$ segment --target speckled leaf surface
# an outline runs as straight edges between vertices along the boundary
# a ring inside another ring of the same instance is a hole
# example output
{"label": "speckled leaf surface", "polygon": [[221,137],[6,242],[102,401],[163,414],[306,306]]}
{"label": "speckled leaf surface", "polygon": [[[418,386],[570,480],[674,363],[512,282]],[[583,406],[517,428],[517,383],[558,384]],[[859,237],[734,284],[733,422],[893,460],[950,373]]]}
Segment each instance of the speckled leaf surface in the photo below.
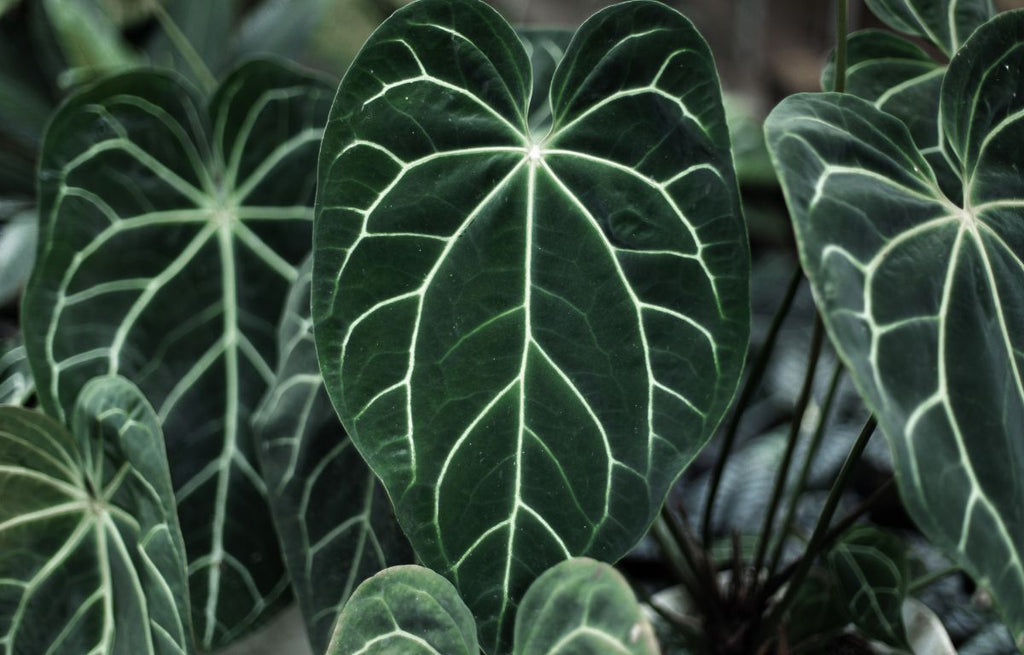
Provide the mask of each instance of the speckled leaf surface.
{"label": "speckled leaf surface", "polygon": [[991,593],[1020,644],[1024,642],[1024,388],[1021,340],[1024,332],[1024,179],[1020,176],[1024,124],[1024,12],[1008,12],[983,25],[951,61],[941,92],[941,126],[963,188],[961,205],[942,194],[932,170],[903,124],[859,98],[833,94],[798,95],[783,102],[767,120],[767,133],[794,222],[802,261],[830,334],[867,403],[877,415],[892,450],[901,493],[913,518],[926,534]]}
{"label": "speckled leaf surface", "polygon": [[528,55],[517,35],[493,9],[475,0],[423,0],[398,12],[369,40],[343,80],[326,129],[321,155],[314,244],[313,317],[318,354],[331,398],[352,439],[390,492],[400,522],[422,561],[452,579],[477,617],[487,652],[508,651],[516,604],[532,580],[554,563],[579,554],[614,561],[637,542],[653,519],[670,484],[706,443],[732,397],[744,357],[749,329],[748,282],[749,258],[717,77],[708,47],[687,19],[658,2],[622,3],[595,15],[577,31],[551,82],[552,128],[543,138],[532,134],[527,117],[533,80]]}
{"label": "speckled leaf surface", "polygon": [[275,608],[288,587],[266,501],[266,489],[256,467],[249,416],[274,376],[275,331],[287,291],[310,247],[315,156],[331,93],[326,83],[274,62],[256,60],[227,77],[207,104],[171,73],[139,71],[108,78],[73,95],[53,117],[43,145],[40,173],[41,255],[26,292],[23,319],[36,328],[26,335],[26,346],[43,407],[57,417],[64,416],[86,379],[99,374],[122,374],[135,382],[157,410],[168,442],[169,462],[186,544],[197,637],[204,649],[228,642]]}

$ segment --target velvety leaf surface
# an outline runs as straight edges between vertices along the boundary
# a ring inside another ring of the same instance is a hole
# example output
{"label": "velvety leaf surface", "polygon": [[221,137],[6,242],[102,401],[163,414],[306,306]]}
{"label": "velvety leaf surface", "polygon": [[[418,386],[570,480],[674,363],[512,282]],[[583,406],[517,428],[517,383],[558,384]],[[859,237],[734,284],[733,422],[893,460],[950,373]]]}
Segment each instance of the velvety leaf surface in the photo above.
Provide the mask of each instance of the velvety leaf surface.
{"label": "velvety leaf surface", "polygon": [[412,561],[411,548],[398,526],[384,488],[347,437],[332,408],[318,367],[309,314],[311,266],[304,265],[287,301],[278,336],[279,364],[276,377],[257,415],[256,430],[263,473],[292,585],[300,604],[315,652],[324,652],[342,606],[359,583],[390,565]]}
{"label": "velvety leaf surface", "polygon": [[907,594],[908,563],[906,546],[899,538],[871,527],[860,527],[852,530],[836,543],[828,555],[828,564],[837,583],[837,592],[851,621],[868,637],[896,647],[910,648],[901,610]]}
{"label": "velvety leaf surface", "polygon": [[98,655],[183,654],[193,651],[188,608],[184,547],[175,512],[175,505],[158,417],[135,387],[122,378],[98,378],[85,386],[72,415],[73,433],[41,413],[14,407],[0,407],[0,487],[3,491],[0,518],[0,646],[4,653],[94,653]]}
{"label": "velvety leaf surface", "polygon": [[1024,115],[1024,11],[1001,14],[978,30],[952,61],[942,87],[942,128],[964,189],[962,206],[942,195],[932,171],[903,124],[856,97],[832,94],[800,95],[786,100],[768,117],[767,132],[796,229],[801,258],[834,343],[889,440],[901,490],[909,511],[924,532],[991,593],[1018,640],[1024,639],[1024,391],[1020,342],[1024,328],[1024,237],[1020,227],[1024,206],[1024,184],[1020,175]]}
{"label": "velvety leaf surface", "polygon": [[197,636],[203,649],[229,641],[274,607],[288,587],[266,501],[266,488],[256,469],[249,415],[274,377],[275,331],[287,291],[309,249],[314,179],[312,172],[330,92],[323,82],[270,61],[245,64],[224,81],[207,106],[172,75],[144,70],[109,78],[74,95],[54,117],[44,143],[40,174],[41,256],[26,293],[23,321],[35,327],[25,342],[44,409],[63,417],[84,381],[97,374],[118,373],[133,379],[155,406],[167,436],[170,466],[190,563],[190,580]]}
{"label": "velvety leaf surface", "polygon": [[313,316],[317,348],[329,394],[352,439],[387,487],[403,527],[422,561],[452,579],[478,618],[485,650],[508,649],[515,606],[531,581],[554,563],[579,554],[614,561],[647,531],[671,483],[709,438],[733,394],[748,338],[748,253],[716,72],[705,42],[685,18],[658,2],[616,4],[583,24],[552,78],[553,128],[542,140],[531,136],[527,114],[533,79],[527,54],[515,33],[492,9],[477,0],[425,0],[396,13],[368,42],[341,84],[322,146],[314,243]]}
{"label": "velvety leaf surface", "polygon": [[478,655],[479,649],[473,616],[449,581],[429,569],[411,565],[388,568],[365,581],[358,587],[341,613],[327,655]]}
{"label": "velvety leaf surface", "polygon": [[899,31],[924,38],[937,46],[947,55],[951,56],[962,46],[976,29],[995,14],[992,0],[865,0],[872,12],[891,27]]}
{"label": "velvety leaf surface", "polygon": [[20,336],[0,341],[0,405],[10,405],[23,406],[34,395],[35,389],[34,381],[29,369],[26,351]]}
{"label": "velvety leaf surface", "polygon": [[519,655],[552,655],[570,653],[610,653],[636,655],[656,655],[660,652],[651,627],[626,580],[612,566],[585,558],[576,558],[558,564],[547,571],[534,582],[524,596],[516,617],[514,654]]}

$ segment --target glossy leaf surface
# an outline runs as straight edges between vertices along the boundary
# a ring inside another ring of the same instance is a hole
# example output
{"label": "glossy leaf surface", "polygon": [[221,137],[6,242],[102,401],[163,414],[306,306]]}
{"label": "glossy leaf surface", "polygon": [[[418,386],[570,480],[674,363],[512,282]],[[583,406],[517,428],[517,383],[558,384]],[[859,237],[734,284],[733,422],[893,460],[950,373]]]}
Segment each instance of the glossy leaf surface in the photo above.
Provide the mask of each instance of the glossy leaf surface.
{"label": "glossy leaf surface", "polygon": [[170,466],[188,553],[197,637],[204,649],[230,640],[272,608],[288,587],[253,450],[249,416],[274,376],[275,331],[287,291],[310,247],[314,162],[330,92],[324,83],[272,62],[252,62],[228,76],[206,107],[189,88],[168,74],[143,70],[107,79],[73,96],[54,117],[44,143],[40,174],[41,256],[27,290],[23,320],[35,328],[25,342],[44,408],[58,417],[66,412],[84,381],[97,374],[119,373],[135,381],[155,406],[167,436]]}
{"label": "glossy leaf surface", "polygon": [[167,655],[193,652],[188,613],[184,546],[177,520],[159,420],[138,390],[122,378],[100,378],[85,386],[72,416],[73,433],[38,412],[12,407],[0,407],[0,486],[3,490],[0,519],[0,646],[4,653],[101,653],[105,655]]}
{"label": "glossy leaf surface", "polygon": [[279,362],[276,378],[257,414],[256,434],[260,450],[260,461],[292,585],[301,606],[315,653],[324,651],[341,608],[359,583],[390,565],[413,561],[411,550],[396,521],[384,488],[362,459],[343,430],[333,410],[318,367],[309,314],[311,268],[305,265],[289,296],[278,334]]}
{"label": "glossy leaf surface", "polygon": [[527,115],[533,79],[526,51],[513,30],[491,8],[475,0],[424,0],[397,13],[368,42],[341,84],[321,149],[313,278],[313,318],[320,363],[333,402],[353,440],[387,488],[403,527],[422,561],[452,579],[478,618],[485,649],[492,652],[508,649],[516,601],[540,572],[563,559],[583,554],[610,561],[622,556],[646,531],[672,482],[710,437],[734,391],[748,339],[748,254],[717,77],[707,46],[686,18],[657,2],[616,4],[580,27],[550,84],[554,126],[542,140],[531,136]]}
{"label": "glossy leaf surface", "polygon": [[907,594],[908,564],[906,546],[899,538],[871,527],[854,528],[835,544],[828,556],[828,563],[838,587],[837,591],[848,617],[866,636],[892,646],[909,648],[906,629],[903,622],[902,607]]}
{"label": "glossy leaf surface", "polygon": [[904,33],[924,38],[933,43],[947,55],[953,55],[967,40],[976,29],[995,14],[992,0],[865,0],[872,12],[891,27]]}
{"label": "glossy leaf surface", "polygon": [[952,61],[942,87],[942,128],[964,189],[962,206],[942,195],[932,171],[903,124],[860,99],[832,94],[800,95],[784,101],[768,119],[767,133],[796,229],[801,258],[831,336],[867,403],[876,414],[890,443],[901,491],[910,513],[922,530],[991,592],[1017,638],[1024,639],[1024,419],[1021,341],[1024,330],[1024,184],[1020,175],[1024,121],[1024,11],[1000,15],[980,29]]}
{"label": "glossy leaf surface", "polygon": [[636,655],[656,655],[660,652],[651,627],[626,580],[612,566],[585,558],[577,558],[555,565],[536,580],[524,596],[516,618],[514,654],[519,655],[554,655],[562,653],[610,653]]}
{"label": "glossy leaf surface", "polygon": [[327,655],[432,655],[442,653],[446,655],[478,655],[479,649],[473,616],[450,582],[431,570],[417,566],[408,565],[388,568],[359,585],[341,613]]}

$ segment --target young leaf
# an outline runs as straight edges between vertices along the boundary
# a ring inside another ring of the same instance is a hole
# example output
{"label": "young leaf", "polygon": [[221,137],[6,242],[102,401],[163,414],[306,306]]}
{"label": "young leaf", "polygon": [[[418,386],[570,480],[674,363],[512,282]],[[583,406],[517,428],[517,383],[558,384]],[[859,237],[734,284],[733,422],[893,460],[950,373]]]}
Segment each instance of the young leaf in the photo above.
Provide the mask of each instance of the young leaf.
{"label": "young leaf", "polygon": [[177,519],[159,420],[139,391],[123,378],[98,378],[85,386],[73,412],[71,433],[54,420],[36,412],[14,407],[0,407],[0,487],[4,493],[0,513],[0,647],[8,653],[78,653],[179,655],[193,651],[188,610],[184,548]]}
{"label": "young leaf", "polygon": [[327,655],[381,654],[412,655],[438,653],[446,655],[478,655],[479,649],[473,616],[451,583],[433,571],[419,566],[407,565],[388,568],[362,583],[356,590],[340,615]]}
{"label": "young leaf", "polygon": [[588,653],[617,653],[633,655],[656,655],[660,652],[651,627],[626,580],[612,566],[585,558],[577,558],[562,562],[548,570],[535,581],[524,596],[515,620],[515,655],[552,655],[569,652]]}
{"label": "young leaf", "polygon": [[891,27],[904,33],[924,38],[933,43],[949,56],[953,55],[976,29],[994,15],[995,11],[991,0],[865,0],[872,12]]}
{"label": "young leaf", "polygon": [[197,634],[203,649],[229,641],[275,607],[288,586],[254,455],[248,416],[272,379],[276,326],[287,291],[309,249],[314,160],[330,92],[323,82],[276,63],[262,61],[246,64],[225,79],[206,110],[191,89],[169,74],[142,70],[107,79],[72,96],[53,118],[44,143],[40,174],[41,254],[26,293],[23,318],[33,328],[25,343],[44,409],[62,417],[84,382],[96,374],[119,373],[133,379],[156,407],[168,440],[169,461],[190,561],[190,580]]}
{"label": "young leaf", "polygon": [[290,293],[279,331],[279,362],[277,375],[258,411],[255,427],[263,473],[291,581],[303,612],[315,652],[323,652],[341,608],[360,582],[390,565],[412,561],[411,549],[398,526],[385,491],[345,434],[332,408],[319,371],[309,316],[311,267],[306,264]]}
{"label": "young leaf", "polygon": [[912,516],[926,535],[991,591],[1015,635],[1024,644],[1024,488],[1024,384],[1021,340],[1024,330],[1024,233],[1020,228],[1024,202],[1019,142],[1024,135],[1024,12],[1008,12],[982,26],[952,61],[942,87],[942,129],[962,183],[964,203],[957,206],[941,193],[931,168],[900,121],[856,97],[833,94],[799,95],[786,100],[770,115],[766,130],[794,222],[801,258],[834,343],[889,440],[902,495]]}
{"label": "young leaf", "polygon": [[897,537],[870,527],[854,528],[838,542],[829,553],[827,560],[835,580],[848,617],[866,636],[895,647],[909,648],[906,630],[900,610],[907,595],[907,576],[908,564],[906,546]]}
{"label": "young leaf", "polygon": [[313,318],[318,353],[330,396],[350,436],[387,488],[403,527],[423,562],[453,580],[476,614],[488,652],[507,650],[516,603],[536,574],[561,560],[582,553],[610,561],[621,556],[645,533],[673,481],[707,441],[733,394],[747,344],[749,258],[717,77],[708,47],[689,21],[660,3],[645,0],[611,7],[591,18],[578,31],[551,81],[552,129],[535,141],[526,119],[532,80],[528,56],[514,31],[480,0],[424,0],[399,11],[373,35],[347,73],[332,109],[321,152],[314,247]]}

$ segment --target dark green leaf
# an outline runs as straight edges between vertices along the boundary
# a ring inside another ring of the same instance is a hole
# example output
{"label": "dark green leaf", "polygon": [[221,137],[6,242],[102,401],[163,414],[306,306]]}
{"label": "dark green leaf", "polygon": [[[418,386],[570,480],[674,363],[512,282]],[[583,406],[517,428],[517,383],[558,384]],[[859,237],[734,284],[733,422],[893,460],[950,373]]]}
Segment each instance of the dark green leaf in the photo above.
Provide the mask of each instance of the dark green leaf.
{"label": "dark green leaf", "polygon": [[344,602],[360,582],[390,565],[412,561],[411,549],[398,526],[384,488],[363,461],[339,423],[320,376],[309,317],[310,267],[305,265],[291,291],[279,331],[279,363],[276,378],[258,412],[256,426],[262,468],[292,584],[302,608],[315,652],[323,652]]}
{"label": "dark green leaf", "polygon": [[54,117],[45,140],[40,174],[41,256],[25,296],[23,321],[34,327],[25,342],[43,406],[58,417],[64,415],[84,381],[96,374],[119,373],[133,379],[156,406],[168,439],[171,471],[190,560],[190,580],[197,634],[203,649],[231,640],[276,607],[288,588],[249,429],[250,413],[274,377],[275,331],[287,291],[309,249],[314,160],[331,91],[324,83],[278,64],[262,61],[247,64],[226,78],[206,109],[190,89],[169,74],[141,70],[105,80],[73,96]]}
{"label": "dark green leaf", "polygon": [[16,214],[10,221],[0,222],[0,304],[4,304],[17,296],[30,275],[35,258],[38,236],[38,214],[34,209]]}
{"label": "dark green leaf", "polygon": [[473,616],[452,585],[446,579],[426,568],[409,565],[392,567],[373,576],[358,587],[341,613],[327,655],[478,655],[479,649]]}
{"label": "dark green leaf", "polygon": [[[237,13],[236,9],[237,3],[232,1],[190,0],[172,0],[166,2],[165,11],[172,22],[178,28],[207,68],[215,74],[222,72],[229,63],[232,43],[232,30]],[[203,81],[194,77],[195,73],[165,29],[161,29],[147,45],[147,50],[154,64],[165,67],[172,67],[201,86]]]}
{"label": "dark green leaf", "polygon": [[0,487],[4,492],[0,518],[0,646],[7,653],[100,653],[105,655],[182,654],[193,651],[188,612],[184,548],[177,520],[159,420],[140,392],[123,378],[100,378],[85,385],[72,416],[73,433],[42,414],[14,407],[0,407]]}
{"label": "dark green leaf", "polygon": [[952,56],[979,26],[992,17],[995,12],[992,0],[866,0],[871,11],[892,28],[905,33],[924,38],[933,43],[946,54]]}
{"label": "dark green leaf", "polygon": [[660,652],[651,627],[626,580],[612,566],[585,558],[577,558],[560,563],[548,570],[535,581],[524,596],[516,618],[514,654],[519,655],[554,655],[558,653],[613,653],[627,655],[656,655]]}
{"label": "dark green leaf", "polygon": [[564,29],[520,28],[518,31],[530,61],[533,77],[533,87],[527,114],[530,133],[540,139],[549,131],[552,116],[549,95],[551,82],[558,64],[561,60],[573,36],[573,31]]}
{"label": "dark green leaf", "polygon": [[535,575],[561,560],[580,554],[611,561],[628,552],[651,524],[671,483],[707,441],[733,395],[749,336],[748,252],[716,72],[706,44],[687,19],[656,1],[633,2],[603,10],[579,29],[552,80],[553,129],[540,140],[531,135],[527,114],[533,81],[527,54],[515,33],[494,10],[476,0],[424,0],[398,12],[368,41],[340,87],[322,145],[314,251],[313,318],[319,358],[330,395],[351,437],[390,492],[400,521],[422,561],[454,580],[476,614],[487,651],[508,650],[515,606]]}
{"label": "dark green leaf", "polygon": [[91,75],[124,69],[137,63],[137,58],[123,38],[118,27],[112,18],[96,0],[42,0],[48,19],[66,60],[73,69],[81,69]]}
{"label": "dark green leaf", "polygon": [[932,170],[902,123],[856,97],[833,94],[801,95],[786,100],[770,115],[766,131],[792,214],[802,260],[832,339],[890,442],[901,491],[909,511],[923,531],[992,594],[1020,643],[1024,644],[1024,482],[1024,379],[1021,375],[1024,327],[1024,179],[1021,175],[1024,120],[1024,12],[1008,12],[982,26],[952,61],[942,87],[942,129],[963,188],[964,203],[958,206],[941,193]]}
{"label": "dark green leaf", "polygon": [[906,547],[897,537],[871,527],[860,527],[850,530],[829,552],[827,560],[837,584],[836,591],[850,620],[868,637],[896,647],[910,648],[901,612],[907,593],[908,564]]}

